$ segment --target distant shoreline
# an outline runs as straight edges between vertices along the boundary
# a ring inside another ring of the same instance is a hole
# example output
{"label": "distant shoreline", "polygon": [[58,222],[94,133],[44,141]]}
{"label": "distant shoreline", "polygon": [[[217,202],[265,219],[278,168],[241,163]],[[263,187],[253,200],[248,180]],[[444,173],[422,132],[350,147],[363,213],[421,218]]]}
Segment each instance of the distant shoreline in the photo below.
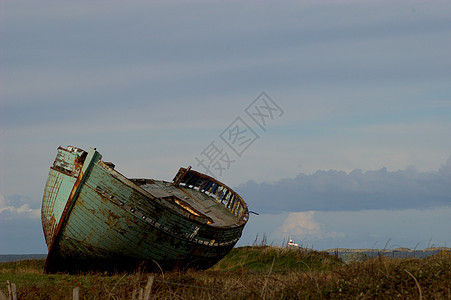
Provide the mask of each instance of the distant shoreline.
{"label": "distant shoreline", "polygon": [[[421,257],[426,256],[432,255],[444,251],[451,251],[451,247],[431,247],[423,249],[412,249],[400,247],[401,248],[389,249],[370,249],[372,248],[364,249],[338,248],[333,248],[325,250],[306,249],[322,252],[327,252],[331,254],[336,253],[340,254],[347,253],[363,253],[368,254],[371,256],[376,255],[380,253],[389,254],[420,254]],[[47,254],[0,254],[0,262],[11,262],[24,260],[37,259],[46,259]],[[301,246],[300,249],[304,249]]]}
{"label": "distant shoreline", "polygon": [[323,251],[328,252],[379,252],[383,253],[402,252],[432,252],[439,251],[437,252],[444,251],[451,251],[451,247],[431,247],[423,249],[412,249],[401,247],[393,249],[373,249],[369,248],[363,249],[359,249],[337,248],[333,248],[325,250]]}
{"label": "distant shoreline", "polygon": [[0,254],[0,262],[9,262],[25,260],[38,259],[45,259],[47,256],[47,254]]}

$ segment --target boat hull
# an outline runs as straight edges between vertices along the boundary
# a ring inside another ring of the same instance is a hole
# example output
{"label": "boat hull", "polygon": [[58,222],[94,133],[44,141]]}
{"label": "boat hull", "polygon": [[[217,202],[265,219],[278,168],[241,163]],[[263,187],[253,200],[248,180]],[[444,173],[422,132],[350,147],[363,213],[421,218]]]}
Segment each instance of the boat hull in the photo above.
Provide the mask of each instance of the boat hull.
{"label": "boat hull", "polygon": [[98,270],[115,271],[132,271],[138,268],[153,269],[182,269],[189,268],[206,269],[215,264],[231,250],[239,238],[247,219],[247,208],[238,214],[237,223],[225,226],[212,226],[206,218],[188,212],[160,197],[156,197],[123,176],[101,160],[100,154],[92,148],[89,153],[72,151],[60,148],[54,164],[50,171],[44,194],[42,210],[42,221],[49,252],[45,267],[46,272]]}

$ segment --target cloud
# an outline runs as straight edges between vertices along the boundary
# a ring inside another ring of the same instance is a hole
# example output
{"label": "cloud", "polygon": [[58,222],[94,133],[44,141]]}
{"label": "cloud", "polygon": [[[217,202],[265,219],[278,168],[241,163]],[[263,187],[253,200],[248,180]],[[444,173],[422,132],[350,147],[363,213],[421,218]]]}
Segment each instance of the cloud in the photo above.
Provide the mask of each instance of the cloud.
{"label": "cloud", "polygon": [[0,216],[3,220],[12,219],[40,219],[40,208],[32,208],[29,203],[25,203],[30,200],[26,197],[17,195],[13,195],[5,198],[0,193]]}
{"label": "cloud", "polygon": [[236,188],[248,203],[252,210],[262,213],[279,213],[285,211],[293,211],[298,212],[315,210],[320,211],[341,211],[348,210],[353,211],[373,209],[403,209],[416,208],[421,209],[440,206],[451,206],[451,200],[451,156],[445,164],[440,167],[438,171],[428,172],[419,172],[413,167],[409,167],[403,170],[389,171],[385,168],[373,171],[354,170],[348,173],[335,170],[324,171],[320,170],[312,174],[305,174],[301,173],[294,178],[283,179],[273,183],[265,182],[258,184],[252,180]]}
{"label": "cloud", "polygon": [[4,197],[0,194],[0,254],[9,254],[13,253],[17,254],[34,253],[46,253],[47,249],[45,243],[41,223],[40,212],[40,208],[35,207],[35,205],[27,203],[31,200],[27,197],[19,195],[15,195]]}
{"label": "cloud", "polygon": [[308,212],[304,212],[294,213],[289,214],[281,228],[279,229],[283,234],[290,233],[299,236],[313,236],[318,237],[320,232],[321,228],[320,224],[314,220],[314,214],[313,210]]}
{"label": "cloud", "polygon": [[332,238],[343,237],[346,235],[343,233],[331,232],[326,232],[324,225],[315,220],[315,211],[309,211],[307,212],[302,212],[290,213],[287,217],[282,225],[275,231],[274,236],[280,238],[292,238],[298,240],[313,240],[328,238]]}

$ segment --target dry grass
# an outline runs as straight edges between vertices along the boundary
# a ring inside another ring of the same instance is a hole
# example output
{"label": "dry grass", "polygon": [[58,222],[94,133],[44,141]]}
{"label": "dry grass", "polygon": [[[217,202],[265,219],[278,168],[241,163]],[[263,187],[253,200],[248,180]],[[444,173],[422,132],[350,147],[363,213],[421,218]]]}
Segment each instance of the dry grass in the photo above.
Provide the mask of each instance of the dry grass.
{"label": "dry grass", "polygon": [[[338,299],[391,299],[395,298],[406,299],[451,299],[450,281],[451,277],[451,254],[447,253],[427,258],[400,259],[380,257],[361,262],[344,265],[335,257],[324,253],[303,251],[272,247],[245,247],[234,249],[225,259],[208,271],[194,271],[145,274],[138,272],[134,274],[116,274],[110,275],[95,273],[79,275],[58,274],[54,275],[43,275],[41,263],[32,261],[16,263],[16,266],[0,264],[0,283],[9,279],[18,285],[19,297],[23,299],[67,299],[71,297],[73,287],[80,286],[82,299],[137,299],[140,289],[145,287],[149,275],[156,276],[152,288],[151,299]],[[5,284],[0,286],[5,293]]]}

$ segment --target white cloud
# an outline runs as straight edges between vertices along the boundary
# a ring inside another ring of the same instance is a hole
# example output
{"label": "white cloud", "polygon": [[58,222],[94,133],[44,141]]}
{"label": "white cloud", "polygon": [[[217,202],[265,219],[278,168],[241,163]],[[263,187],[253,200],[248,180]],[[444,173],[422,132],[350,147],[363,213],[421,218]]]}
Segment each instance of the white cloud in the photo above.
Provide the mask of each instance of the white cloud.
{"label": "white cloud", "polygon": [[334,238],[343,237],[346,235],[343,233],[331,232],[326,231],[324,225],[315,220],[315,211],[308,211],[306,212],[302,212],[290,213],[287,217],[282,225],[275,231],[274,236],[281,239],[286,238],[291,238],[298,241],[306,240],[315,240],[327,238]]}
{"label": "white cloud", "polygon": [[36,209],[30,208],[30,204],[26,203],[15,206],[7,201],[0,193],[0,215],[3,219],[20,218],[35,219],[39,219],[41,215],[40,212],[40,208]]}
{"label": "white cloud", "polygon": [[5,197],[0,193],[0,254],[15,254],[38,253],[46,253],[46,248],[41,223],[40,212],[40,208],[34,208],[33,204],[31,203],[29,198],[25,196],[15,195]]}
{"label": "white cloud", "polygon": [[319,223],[314,220],[314,212],[312,211],[304,212],[290,213],[288,217],[285,219],[284,223],[281,228],[279,228],[280,233],[284,235],[284,236],[289,235],[294,235],[300,237],[311,236],[318,237],[320,236],[321,226]]}

